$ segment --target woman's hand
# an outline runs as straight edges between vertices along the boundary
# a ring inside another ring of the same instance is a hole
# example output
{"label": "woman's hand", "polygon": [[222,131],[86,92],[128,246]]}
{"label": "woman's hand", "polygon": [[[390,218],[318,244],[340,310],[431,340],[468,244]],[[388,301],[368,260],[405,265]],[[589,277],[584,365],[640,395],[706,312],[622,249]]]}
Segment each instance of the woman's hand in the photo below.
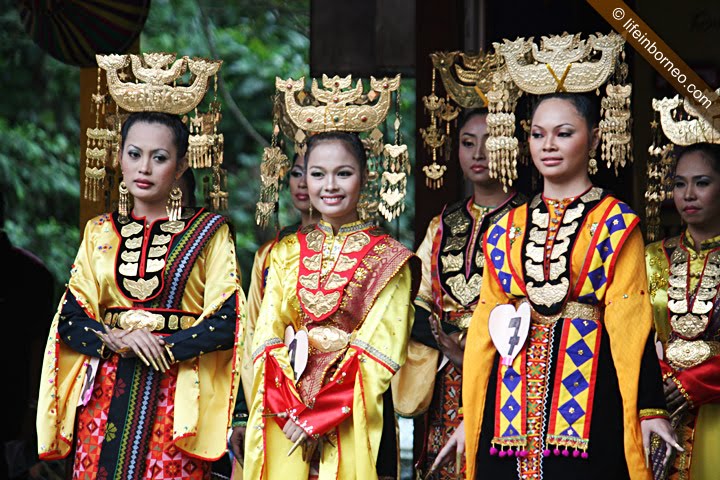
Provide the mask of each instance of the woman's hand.
{"label": "woman's hand", "polygon": [[237,426],[232,429],[232,432],[228,442],[232,454],[241,466],[244,466],[244,455],[243,455],[246,430],[246,426]]}
{"label": "woman's hand", "polygon": [[448,463],[454,458],[456,463],[456,473],[459,474],[460,472],[462,460],[465,452],[465,438],[464,419],[455,431],[451,436],[448,441],[439,452],[436,458],[427,474],[428,477],[440,468]]}
{"label": "woman's hand", "polygon": [[668,461],[673,448],[680,452],[685,450],[679,445],[676,434],[668,420],[664,418],[652,418],[643,420],[640,422],[645,454],[646,467],[650,467],[651,434],[655,432],[665,443],[666,449],[663,464],[664,466]]}
{"label": "woman's hand", "polygon": [[461,332],[455,332],[451,334],[446,334],[443,330],[437,319],[433,314],[429,318],[430,329],[437,343],[440,350],[453,364],[459,371],[462,371],[463,363],[464,344],[462,344]]}
{"label": "woman's hand", "polygon": [[666,400],[668,408],[672,413],[671,417],[674,417],[683,411],[687,410],[691,406],[687,399],[680,391],[677,385],[672,378],[669,377],[665,379],[663,386]]}

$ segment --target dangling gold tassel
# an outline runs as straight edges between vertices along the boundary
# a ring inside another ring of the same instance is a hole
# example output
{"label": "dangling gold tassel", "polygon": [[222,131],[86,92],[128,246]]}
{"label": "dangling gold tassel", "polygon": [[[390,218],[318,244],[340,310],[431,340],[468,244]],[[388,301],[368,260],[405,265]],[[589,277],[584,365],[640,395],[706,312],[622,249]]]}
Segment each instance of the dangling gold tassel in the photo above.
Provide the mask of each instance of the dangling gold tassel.
{"label": "dangling gold tassel", "polygon": [[180,219],[182,208],[182,192],[180,188],[176,186],[171,190],[169,198],[166,207],[167,214],[170,221],[176,221]]}
{"label": "dangling gold tassel", "polygon": [[598,169],[596,158],[596,151],[595,149],[591,149],[589,155],[588,169],[588,173],[591,175],[595,175],[597,173]]}
{"label": "dangling gold tassel", "polygon": [[130,208],[130,196],[129,191],[124,181],[121,181],[119,185],[119,193],[118,212],[120,217],[128,217]]}

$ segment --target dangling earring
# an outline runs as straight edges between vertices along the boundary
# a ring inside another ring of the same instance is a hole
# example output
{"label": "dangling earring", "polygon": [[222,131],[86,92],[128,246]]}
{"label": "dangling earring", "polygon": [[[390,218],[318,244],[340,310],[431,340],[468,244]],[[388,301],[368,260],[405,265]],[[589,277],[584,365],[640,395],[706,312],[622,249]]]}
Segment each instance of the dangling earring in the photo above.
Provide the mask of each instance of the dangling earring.
{"label": "dangling earring", "polygon": [[171,190],[169,198],[166,207],[167,214],[170,221],[176,221],[180,219],[182,207],[182,192],[180,188],[176,186]]}
{"label": "dangling earring", "polygon": [[314,212],[312,204],[310,204],[309,209],[309,218],[311,222],[313,219]]}
{"label": "dangling earring", "polygon": [[128,217],[130,208],[130,196],[129,191],[124,181],[121,181],[119,185],[119,194],[118,209],[118,213],[120,217]]}
{"label": "dangling earring", "polygon": [[589,154],[588,172],[591,176],[597,173],[598,169],[596,158],[596,151],[593,147],[591,150]]}

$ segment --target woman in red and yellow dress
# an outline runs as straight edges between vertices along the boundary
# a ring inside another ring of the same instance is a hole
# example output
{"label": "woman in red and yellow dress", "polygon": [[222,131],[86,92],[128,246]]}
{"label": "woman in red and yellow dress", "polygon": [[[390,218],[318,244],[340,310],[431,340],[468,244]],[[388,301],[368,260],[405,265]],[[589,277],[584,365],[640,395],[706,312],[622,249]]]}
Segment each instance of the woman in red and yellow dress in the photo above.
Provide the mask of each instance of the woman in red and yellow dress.
{"label": "woman in red and yellow dress", "polygon": [[[458,151],[459,163],[464,176],[473,186],[473,196],[443,208],[442,213],[431,220],[424,239],[416,253],[423,263],[423,277],[415,303],[416,315],[409,347],[408,361],[393,380],[396,412],[405,416],[414,416],[424,413],[426,426],[424,446],[416,467],[422,473],[429,473],[438,453],[461,422],[461,387],[464,338],[479,297],[483,266],[482,239],[484,233],[494,220],[524,202],[525,198],[512,190],[505,192],[500,181],[490,178],[486,146],[487,136],[487,111],[482,109],[464,110],[458,122]],[[456,467],[453,460],[426,478],[441,479],[456,479],[462,466]],[[428,376],[434,376],[434,381],[428,381]]]}
{"label": "woman in red and yellow dress", "polygon": [[189,131],[178,116],[159,112],[134,112],[123,122],[121,134],[120,163],[124,177],[120,194],[133,196],[132,209],[124,198],[118,211],[98,216],[87,223],[67,288],[51,326],[44,358],[37,422],[40,457],[44,459],[63,458],[73,452],[73,479],[209,479],[211,462],[224,454],[227,430],[240,380],[238,342],[245,296],[240,288],[233,235],[225,217],[202,209],[182,208],[177,184],[188,164],[187,158]]}
{"label": "woman in red and yellow dress", "polygon": [[670,479],[708,480],[717,478],[720,471],[720,460],[715,449],[720,433],[720,312],[718,294],[720,290],[720,145],[701,143],[686,147],[679,154],[674,178],[673,197],[677,210],[687,227],[681,235],[650,244],[646,251],[649,286],[658,338],[662,343],[661,365],[667,402],[684,452],[679,452],[668,472]]}
{"label": "woman in red and yellow dress", "polygon": [[480,298],[468,331],[463,374],[463,394],[468,478],[518,478],[649,479],[651,475],[644,458],[643,441],[649,447],[649,433],[656,432],[676,446],[667,417],[658,364],[652,339],[652,317],[644,266],[644,245],[637,216],[626,204],[591,183],[588,173],[589,154],[599,144],[598,105],[594,98],[579,94],[558,93],[540,97],[532,116],[529,147],[533,162],[543,177],[543,192],[524,205],[510,211],[487,230],[484,243],[486,261]]}
{"label": "woman in red and yellow dress", "polygon": [[373,225],[359,220],[357,206],[367,171],[365,150],[356,133],[328,132],[315,135],[308,140],[306,156],[307,183],[313,208],[321,214],[322,220],[280,240],[272,250],[268,278],[254,339],[255,377],[245,447],[245,479],[378,478],[377,462],[384,421],[383,395],[389,387],[391,378],[404,362],[414,311],[412,303],[419,279],[419,261],[407,248]]}

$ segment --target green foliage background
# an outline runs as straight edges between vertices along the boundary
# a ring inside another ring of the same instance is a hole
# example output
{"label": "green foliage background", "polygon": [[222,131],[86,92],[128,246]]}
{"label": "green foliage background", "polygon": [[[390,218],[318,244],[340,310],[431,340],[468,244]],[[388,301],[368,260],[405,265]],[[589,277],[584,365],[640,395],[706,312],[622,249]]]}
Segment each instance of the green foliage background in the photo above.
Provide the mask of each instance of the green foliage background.
{"label": "green foliage background", "polygon": [[[276,77],[308,77],[310,0],[281,1],[277,0],[243,0],[234,2],[199,0],[154,0],[140,40],[141,50],[176,52],[183,55],[220,58],[224,61],[220,73],[223,83],[218,95],[222,104],[223,118],[219,127],[225,138],[225,158],[230,196],[230,215],[236,228],[238,254],[243,272],[250,272],[254,251],[275,232],[256,228],[254,214],[259,188],[259,165],[263,147],[271,139],[272,127],[271,103]],[[0,186],[6,198],[6,230],[14,243],[32,251],[47,263],[60,286],[66,279],[80,240],[79,217],[80,174],[79,169],[79,69],[62,63],[47,55],[27,37],[11,0],[0,0],[5,7],[0,15],[0,83],[4,97],[0,105]],[[403,78],[402,105],[403,137],[414,159],[414,81]],[[412,221],[414,211],[411,200],[401,220],[386,227],[409,247],[413,244]],[[281,194],[280,222],[284,225],[297,221],[286,194]],[[411,181],[408,198],[413,199],[413,186]],[[244,288],[250,279],[244,274]]]}

